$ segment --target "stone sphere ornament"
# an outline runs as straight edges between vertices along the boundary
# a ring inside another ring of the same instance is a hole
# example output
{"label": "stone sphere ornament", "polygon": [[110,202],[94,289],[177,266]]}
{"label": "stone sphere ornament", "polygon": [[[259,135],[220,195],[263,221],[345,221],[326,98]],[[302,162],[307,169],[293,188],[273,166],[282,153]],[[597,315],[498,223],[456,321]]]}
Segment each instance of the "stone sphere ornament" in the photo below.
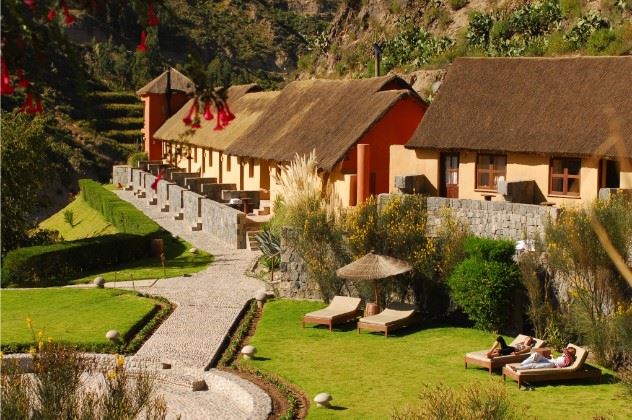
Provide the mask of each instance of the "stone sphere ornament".
{"label": "stone sphere ornament", "polygon": [[258,308],[260,309],[264,306],[263,305],[267,299],[267,293],[263,290],[259,290],[255,295],[255,300],[256,298]]}
{"label": "stone sphere ornament", "polygon": [[119,339],[120,335],[120,333],[116,330],[109,330],[106,334],[106,338],[111,341],[116,341]]}
{"label": "stone sphere ornament", "polygon": [[255,347],[251,345],[247,345],[242,348],[241,353],[244,359],[252,359],[256,353],[256,349]]}
{"label": "stone sphere ornament", "polygon": [[324,392],[317,394],[314,398],[314,403],[315,401],[318,407],[328,408],[332,407],[330,403],[332,399],[331,395],[325,392]]}
{"label": "stone sphere ornament", "polygon": [[105,281],[103,277],[102,276],[98,276],[93,280],[93,284],[98,288],[104,288]]}

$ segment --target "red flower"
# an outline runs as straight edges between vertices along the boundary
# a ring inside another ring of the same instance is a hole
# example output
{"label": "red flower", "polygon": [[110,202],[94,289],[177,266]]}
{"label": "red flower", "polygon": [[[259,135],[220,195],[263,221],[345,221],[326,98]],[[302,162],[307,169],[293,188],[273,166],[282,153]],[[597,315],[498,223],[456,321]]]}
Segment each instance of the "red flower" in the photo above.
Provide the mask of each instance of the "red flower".
{"label": "red flower", "polygon": [[1,81],[0,86],[0,95],[11,95],[14,93],[14,89],[11,83],[10,75],[8,71],[6,63],[4,57],[0,58],[1,66],[1,73],[0,77]]}
{"label": "red flower", "polygon": [[160,180],[163,178],[164,174],[164,170],[162,171],[160,171],[160,172],[156,178],[152,183],[150,186],[152,190],[157,190],[157,186]]}
{"label": "red flower", "polygon": [[37,108],[33,102],[33,98],[31,93],[27,93],[27,95],[25,101],[21,107],[21,112],[25,112],[29,114],[34,114],[37,112]]}
{"label": "red flower", "polygon": [[42,101],[41,99],[38,99],[37,102],[36,112],[38,113],[42,113],[43,112]]}
{"label": "red flower", "polygon": [[203,116],[205,120],[209,121],[213,119],[213,115],[211,111],[211,105],[210,101],[207,101],[205,104],[204,110],[204,114]]}
{"label": "red flower", "polygon": [[63,12],[64,16],[64,23],[65,25],[69,25],[73,24],[76,20],[75,16],[71,14],[66,4],[62,3]]}
{"label": "red flower", "polygon": [[225,103],[224,106],[223,120],[222,122],[224,126],[228,125],[231,121],[235,119],[235,115],[231,112],[229,107],[227,103]]}
{"label": "red flower", "polygon": [[199,118],[196,118],[193,122],[191,126],[192,129],[197,129],[201,128],[201,126]]}
{"label": "red flower", "polygon": [[54,20],[56,18],[57,12],[55,8],[51,8],[47,16],[48,21],[50,22]]}
{"label": "red flower", "polygon": [[145,52],[149,49],[148,48],[146,44],[147,33],[144,31],[142,31],[140,37],[140,43],[136,48],[137,51],[140,52]]}
{"label": "red flower", "polygon": [[157,16],[151,3],[152,2],[148,3],[147,14],[147,24],[150,26],[157,26],[160,22],[159,18]]}
{"label": "red flower", "polygon": [[197,118],[197,112],[198,104],[196,99],[195,99],[189,110],[187,114],[183,120],[184,124],[188,126],[192,124],[193,118],[191,117],[195,114],[195,118]]}
{"label": "red flower", "polygon": [[32,10],[34,10],[36,6],[36,0],[23,0],[24,4]]}

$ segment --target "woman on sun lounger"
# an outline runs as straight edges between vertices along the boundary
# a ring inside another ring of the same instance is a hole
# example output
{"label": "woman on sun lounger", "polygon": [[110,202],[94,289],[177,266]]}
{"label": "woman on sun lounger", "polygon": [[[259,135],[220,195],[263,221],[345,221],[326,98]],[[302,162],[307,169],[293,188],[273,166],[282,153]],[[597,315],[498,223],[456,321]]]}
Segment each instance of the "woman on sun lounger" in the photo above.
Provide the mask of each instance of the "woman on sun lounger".
{"label": "woman on sun lounger", "polygon": [[566,347],[563,351],[562,355],[556,358],[548,358],[537,352],[532,353],[529,357],[522,362],[518,366],[510,365],[511,368],[515,370],[533,369],[552,368],[562,368],[570,366],[574,362],[576,351],[574,347]]}
{"label": "woman on sun lounger", "polygon": [[508,346],[502,336],[498,336],[498,337],[490,350],[486,355],[490,359],[495,357],[509,355],[517,355],[526,353],[530,352],[533,346],[537,341],[528,335],[522,343],[519,343],[514,346]]}

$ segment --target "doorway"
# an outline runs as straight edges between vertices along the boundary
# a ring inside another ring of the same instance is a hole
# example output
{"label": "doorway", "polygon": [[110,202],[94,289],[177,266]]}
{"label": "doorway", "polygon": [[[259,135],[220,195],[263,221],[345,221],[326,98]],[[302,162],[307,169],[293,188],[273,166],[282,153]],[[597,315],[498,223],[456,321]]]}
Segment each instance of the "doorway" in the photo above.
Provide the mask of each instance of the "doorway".
{"label": "doorway", "polygon": [[442,197],[453,198],[458,198],[459,193],[458,188],[459,174],[458,170],[459,166],[459,154],[457,153],[441,154],[441,166],[440,171],[441,175],[440,184],[440,194]]}
{"label": "doorway", "polygon": [[614,160],[601,160],[600,168],[601,172],[600,181],[600,188],[620,188],[620,170],[619,163]]}

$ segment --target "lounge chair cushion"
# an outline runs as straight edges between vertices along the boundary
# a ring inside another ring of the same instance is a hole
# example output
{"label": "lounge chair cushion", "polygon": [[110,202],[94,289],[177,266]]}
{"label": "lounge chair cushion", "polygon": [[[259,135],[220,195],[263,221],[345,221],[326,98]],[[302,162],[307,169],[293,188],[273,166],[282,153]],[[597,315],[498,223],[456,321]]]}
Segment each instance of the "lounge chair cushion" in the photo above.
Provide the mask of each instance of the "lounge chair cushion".
{"label": "lounge chair cushion", "polygon": [[416,307],[413,305],[402,303],[393,303],[386,309],[378,314],[362,318],[358,322],[370,324],[389,326],[410,317],[415,313]]}
{"label": "lounge chair cushion", "polygon": [[329,306],[323,309],[308,313],[305,316],[314,318],[333,319],[334,317],[344,315],[358,310],[361,302],[361,298],[341,296],[335,296],[330,303]]}

